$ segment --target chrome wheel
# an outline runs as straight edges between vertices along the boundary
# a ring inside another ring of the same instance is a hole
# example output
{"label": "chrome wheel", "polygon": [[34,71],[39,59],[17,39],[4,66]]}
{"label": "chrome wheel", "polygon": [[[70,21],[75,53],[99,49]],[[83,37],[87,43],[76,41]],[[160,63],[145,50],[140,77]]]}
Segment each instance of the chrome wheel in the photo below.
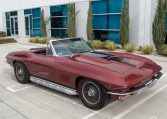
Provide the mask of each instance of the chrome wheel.
{"label": "chrome wheel", "polygon": [[92,105],[98,104],[100,100],[100,94],[101,96],[100,90],[98,86],[92,82],[87,82],[83,85],[82,90],[83,98],[84,98],[86,102]]}
{"label": "chrome wheel", "polygon": [[18,79],[22,81],[23,79],[24,81],[25,76],[24,69],[21,65],[17,65],[16,68],[16,75]]}

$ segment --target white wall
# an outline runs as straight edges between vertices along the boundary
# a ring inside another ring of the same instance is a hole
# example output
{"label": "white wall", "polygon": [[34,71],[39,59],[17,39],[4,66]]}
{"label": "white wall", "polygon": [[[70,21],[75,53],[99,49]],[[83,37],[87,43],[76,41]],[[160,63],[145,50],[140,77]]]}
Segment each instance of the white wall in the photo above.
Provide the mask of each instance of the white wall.
{"label": "white wall", "polygon": [[157,0],[130,0],[130,42],[134,43],[138,46],[148,45],[149,44],[153,44],[152,35],[152,24],[154,17],[155,10],[156,8],[156,4]]}
{"label": "white wall", "polygon": [[18,10],[18,25],[19,37],[23,37],[22,38],[26,37],[25,25],[25,21],[24,12],[23,10]]}
{"label": "white wall", "polygon": [[88,14],[87,16],[89,6],[89,2],[87,1],[85,2],[80,2],[76,3],[76,11],[77,15],[76,16],[76,31],[77,37],[81,37],[85,39],[86,41],[87,39],[87,18]]}
{"label": "white wall", "polygon": [[129,3],[129,8],[130,22],[130,31],[129,31],[130,33],[129,36],[130,34],[129,38],[131,39],[129,39],[131,43],[138,44],[138,39],[139,33],[138,35],[139,31],[139,1],[141,0],[130,0]]}
{"label": "white wall", "polygon": [[3,29],[2,18],[2,12],[0,12],[0,31],[4,30]]}
{"label": "white wall", "polygon": [[[2,19],[2,8],[0,4],[0,30],[4,29],[3,28]],[[0,1],[0,3],[1,3],[1,2]]]}
{"label": "white wall", "polygon": [[24,9],[38,7],[46,6],[55,5],[65,4],[71,2],[88,1],[86,0],[0,0],[1,6],[3,11],[11,11],[15,10]]}

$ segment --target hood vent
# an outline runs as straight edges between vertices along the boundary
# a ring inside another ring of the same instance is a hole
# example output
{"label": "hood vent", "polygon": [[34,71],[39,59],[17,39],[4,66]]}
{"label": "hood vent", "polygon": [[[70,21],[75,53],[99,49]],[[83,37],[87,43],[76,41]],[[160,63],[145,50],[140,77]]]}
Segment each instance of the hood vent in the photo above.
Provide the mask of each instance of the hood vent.
{"label": "hood vent", "polygon": [[89,56],[95,57],[98,58],[102,58],[108,61],[112,60],[115,61],[125,64],[135,67],[137,67],[143,65],[143,63],[142,62],[131,59],[125,58],[120,58],[114,55],[110,54],[109,54],[102,52],[92,51],[94,52],[88,52],[84,53],[84,55]]}

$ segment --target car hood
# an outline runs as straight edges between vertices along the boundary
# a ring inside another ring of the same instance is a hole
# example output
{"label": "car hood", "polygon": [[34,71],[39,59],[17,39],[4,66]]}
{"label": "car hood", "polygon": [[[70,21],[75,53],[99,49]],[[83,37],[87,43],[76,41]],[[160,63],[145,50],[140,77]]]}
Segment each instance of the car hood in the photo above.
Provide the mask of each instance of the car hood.
{"label": "car hood", "polygon": [[[89,52],[74,56],[73,59],[80,62],[85,63],[92,65],[97,66],[97,68],[104,68],[102,69],[107,70],[106,73],[109,71],[114,72],[115,72],[118,74],[120,74],[121,78],[123,78],[125,82],[126,80],[127,85],[135,85],[145,80],[149,80],[159,72],[162,68],[158,65],[152,61],[146,58],[139,56],[131,54],[124,53],[106,52],[100,52],[92,51],[94,52]],[[110,78],[109,76],[108,78]]]}
{"label": "car hood", "polygon": [[75,57],[74,59],[77,61],[84,62],[82,63],[87,63],[91,65],[95,65],[100,68],[103,68],[107,70],[111,70],[125,75],[129,71],[133,72],[134,71],[144,70],[149,69],[144,73],[153,73],[157,72],[161,70],[161,67],[157,65],[157,64],[150,60],[146,58],[140,56],[124,53],[106,52],[102,52],[92,51],[94,52],[90,52],[84,53],[80,55]]}

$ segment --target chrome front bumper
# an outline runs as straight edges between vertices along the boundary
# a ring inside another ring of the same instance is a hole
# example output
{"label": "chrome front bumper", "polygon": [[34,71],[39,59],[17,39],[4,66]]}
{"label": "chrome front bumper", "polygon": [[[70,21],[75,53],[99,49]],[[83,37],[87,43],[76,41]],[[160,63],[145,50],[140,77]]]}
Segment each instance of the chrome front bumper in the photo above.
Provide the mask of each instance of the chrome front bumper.
{"label": "chrome front bumper", "polygon": [[132,95],[137,95],[141,94],[141,93],[149,88],[153,87],[162,76],[163,74],[160,72],[155,76],[156,77],[145,84],[144,85],[143,87],[137,90],[131,92],[125,93],[117,93],[111,92],[107,92],[108,94],[121,96]]}

